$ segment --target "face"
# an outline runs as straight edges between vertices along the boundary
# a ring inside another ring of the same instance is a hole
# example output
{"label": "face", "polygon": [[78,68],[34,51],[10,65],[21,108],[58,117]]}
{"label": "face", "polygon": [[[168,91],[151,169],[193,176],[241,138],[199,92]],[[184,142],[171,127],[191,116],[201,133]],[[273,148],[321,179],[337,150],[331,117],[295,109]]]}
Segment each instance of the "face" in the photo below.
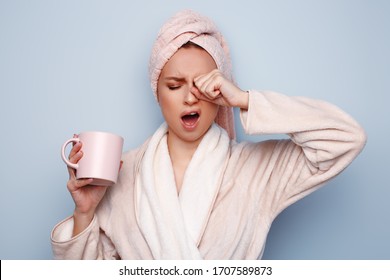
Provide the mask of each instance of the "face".
{"label": "face", "polygon": [[157,86],[157,91],[159,103],[164,117],[168,125],[168,137],[173,137],[188,142],[199,142],[210,127],[216,117],[218,110],[218,105],[203,100],[199,100],[191,91],[194,86],[194,78],[200,75],[208,73],[217,68],[213,59],[205,50],[195,47],[181,48],[171,57],[162,70]]}

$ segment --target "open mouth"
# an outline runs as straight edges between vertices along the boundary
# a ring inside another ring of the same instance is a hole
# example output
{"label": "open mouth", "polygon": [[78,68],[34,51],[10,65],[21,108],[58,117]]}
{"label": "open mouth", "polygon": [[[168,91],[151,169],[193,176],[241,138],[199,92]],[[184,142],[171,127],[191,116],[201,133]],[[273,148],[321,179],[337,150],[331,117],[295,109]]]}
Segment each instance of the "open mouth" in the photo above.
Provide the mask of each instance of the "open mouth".
{"label": "open mouth", "polygon": [[183,123],[185,127],[189,128],[193,128],[197,123],[198,121],[200,116],[199,113],[195,112],[192,112],[182,116],[181,118]]}

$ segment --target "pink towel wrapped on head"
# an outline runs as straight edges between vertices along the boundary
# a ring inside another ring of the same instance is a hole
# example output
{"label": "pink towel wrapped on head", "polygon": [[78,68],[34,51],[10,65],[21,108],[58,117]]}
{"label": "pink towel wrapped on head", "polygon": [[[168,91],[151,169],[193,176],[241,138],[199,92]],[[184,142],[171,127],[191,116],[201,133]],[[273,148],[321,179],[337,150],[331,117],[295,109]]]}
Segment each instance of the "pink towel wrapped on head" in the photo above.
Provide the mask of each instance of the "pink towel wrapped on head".
{"label": "pink towel wrapped on head", "polygon": [[[218,68],[226,78],[232,81],[232,72],[231,61],[227,44],[222,35],[218,30],[216,26],[210,19],[190,10],[185,10],[176,14],[163,25],[158,35],[152,50],[149,66],[149,72],[152,90],[157,99],[157,84],[161,71],[166,63],[181,46],[190,41],[198,45],[207,51],[212,56]],[[220,106],[215,122],[225,129],[231,139],[235,138],[234,120],[232,108]]]}

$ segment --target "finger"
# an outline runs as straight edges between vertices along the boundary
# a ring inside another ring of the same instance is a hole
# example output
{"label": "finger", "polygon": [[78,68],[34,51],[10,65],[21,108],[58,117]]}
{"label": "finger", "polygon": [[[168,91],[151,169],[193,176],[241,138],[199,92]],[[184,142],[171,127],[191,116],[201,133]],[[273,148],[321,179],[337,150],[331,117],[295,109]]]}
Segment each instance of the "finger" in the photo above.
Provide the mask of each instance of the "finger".
{"label": "finger", "polygon": [[219,80],[215,78],[216,79],[209,79],[209,80],[205,82],[204,86],[203,86],[204,88],[202,89],[204,94],[207,95],[208,98],[213,99],[217,98],[220,93],[220,82]]}
{"label": "finger", "polygon": [[200,92],[200,90],[194,86],[190,89],[190,90],[193,95],[199,100],[201,100],[206,101],[212,103],[216,103],[215,100],[208,98],[207,96]]}
{"label": "finger", "polygon": [[221,92],[220,92],[218,84],[215,83],[215,81],[207,81],[199,90],[201,93],[202,97],[201,98],[201,99],[205,99],[203,97],[205,97],[209,100],[213,100],[216,99]]}
{"label": "finger", "polygon": [[78,163],[78,162],[83,156],[83,151],[79,150],[72,156],[70,156],[69,161],[72,163]]}
{"label": "finger", "polygon": [[215,69],[210,72],[206,74],[201,77],[202,79],[207,80],[214,79],[219,76],[223,76],[221,72],[217,69]]}
{"label": "finger", "polygon": [[202,94],[206,95],[209,99],[213,99],[217,98],[220,93],[220,89],[222,81],[221,80],[221,74],[217,71],[213,71],[203,76],[201,76],[195,79],[195,84]]}
{"label": "finger", "polygon": [[204,83],[206,79],[205,75],[201,75],[203,76],[199,76],[194,79],[194,86],[198,88],[198,89],[202,89],[201,88]]}
{"label": "finger", "polygon": [[197,99],[206,101],[211,102],[213,101],[210,99],[201,92],[197,87],[193,86],[190,90],[191,92]]}
{"label": "finger", "polygon": [[81,142],[77,142],[72,148],[69,155],[69,159],[71,159],[73,157],[81,150],[82,144]]}
{"label": "finger", "polygon": [[205,85],[209,78],[208,75],[202,75],[194,79],[194,86],[200,90],[201,93],[202,91],[202,94],[205,88]]}
{"label": "finger", "polygon": [[72,179],[76,180],[76,170],[70,167],[66,168],[68,169],[69,177],[70,181]]}
{"label": "finger", "polygon": [[76,187],[80,188],[85,186],[90,185],[93,183],[93,179],[91,178],[87,178],[85,179],[77,179],[75,184],[76,186]]}
{"label": "finger", "polygon": [[194,85],[195,86],[191,87],[190,91],[197,99],[201,99],[203,96],[203,95],[198,88]]}
{"label": "finger", "polygon": [[[78,150],[77,153],[70,157],[69,160],[72,163],[77,164],[82,157],[83,156],[83,152],[80,150]],[[69,179],[70,178],[75,179],[76,177],[76,170],[73,168],[68,166]],[[76,146],[75,147],[76,149]]]}
{"label": "finger", "polygon": [[85,179],[69,180],[68,183],[68,187],[69,191],[74,191],[78,189],[92,184],[93,180],[92,178],[87,178],[89,179]]}
{"label": "finger", "polygon": [[208,82],[211,78],[212,74],[212,72],[205,74],[194,78],[194,85],[203,93]]}
{"label": "finger", "polygon": [[[78,134],[73,134],[73,138],[78,138]],[[75,142],[73,142],[73,147],[75,144]]]}
{"label": "finger", "polygon": [[218,69],[215,69],[210,72],[202,75],[200,75],[194,78],[194,80],[195,84],[201,86],[204,82],[208,80],[220,72],[219,71]]}

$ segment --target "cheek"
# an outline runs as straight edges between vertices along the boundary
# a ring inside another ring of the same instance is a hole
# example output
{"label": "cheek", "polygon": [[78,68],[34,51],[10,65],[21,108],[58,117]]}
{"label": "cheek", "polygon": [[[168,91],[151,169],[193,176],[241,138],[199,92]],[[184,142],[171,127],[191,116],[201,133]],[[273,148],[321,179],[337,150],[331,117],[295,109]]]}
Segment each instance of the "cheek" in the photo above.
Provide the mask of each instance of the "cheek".
{"label": "cheek", "polygon": [[157,89],[157,93],[156,91],[157,96],[157,100],[161,109],[166,106],[167,102],[166,94],[163,89],[161,89],[158,85]]}
{"label": "cheek", "polygon": [[170,111],[170,106],[166,99],[160,97],[159,100],[159,105],[162,112],[165,117],[165,115],[167,114],[165,113]]}
{"label": "cheek", "polygon": [[215,104],[209,103],[207,101],[207,107],[206,109],[208,117],[211,121],[215,121],[214,120],[217,115],[219,110],[219,106]]}
{"label": "cheek", "polygon": [[161,111],[163,115],[166,120],[174,116],[177,110],[177,106],[176,105],[177,103],[172,96],[167,95],[162,92],[161,93],[159,96],[159,104]]}

